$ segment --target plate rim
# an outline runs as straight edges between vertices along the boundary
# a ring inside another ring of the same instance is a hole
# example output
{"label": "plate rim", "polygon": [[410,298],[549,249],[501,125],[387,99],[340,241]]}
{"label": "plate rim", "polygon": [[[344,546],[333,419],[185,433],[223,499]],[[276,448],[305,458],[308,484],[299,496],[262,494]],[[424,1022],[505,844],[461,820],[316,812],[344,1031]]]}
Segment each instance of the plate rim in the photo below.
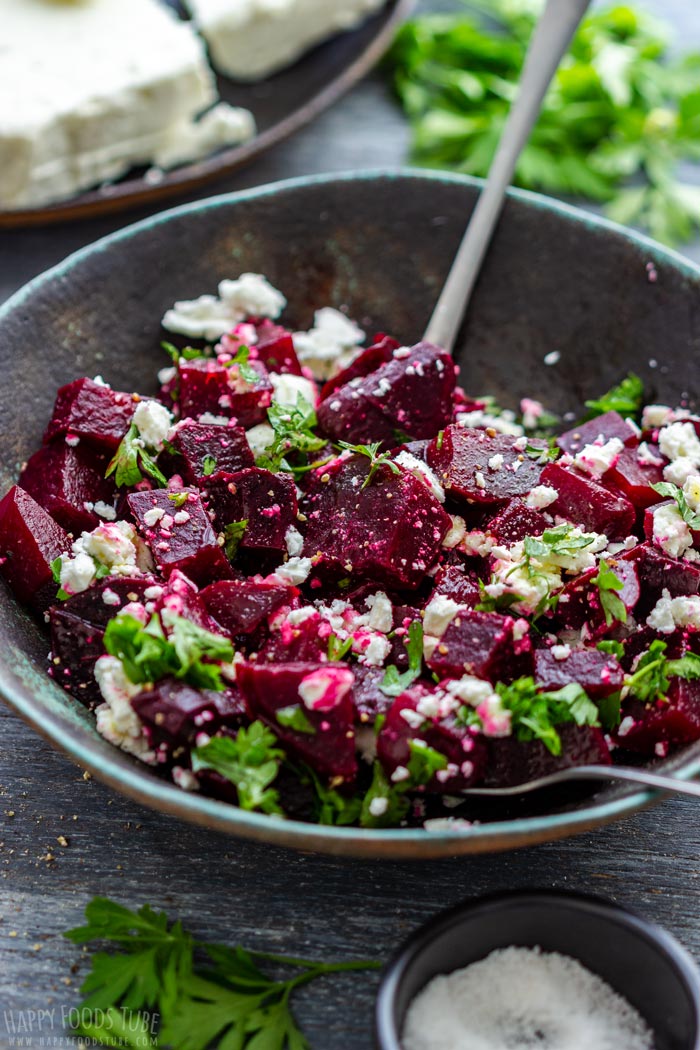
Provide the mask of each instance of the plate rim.
{"label": "plate rim", "polygon": [[[661,791],[629,789],[614,799],[585,806],[581,810],[429,831],[423,828],[395,829],[360,829],[313,824],[245,811],[234,805],[199,794],[185,792],[151,773],[108,745],[96,757],[94,736],[51,711],[4,664],[0,664],[0,697],[41,736],[102,782],[157,812],[239,836],[278,845],[323,853],[379,859],[431,859],[459,854],[508,850],[578,834],[622,818],[667,797]],[[479,189],[484,180],[465,175],[409,167],[400,169],[382,168],[298,177],[218,195],[170,208],[123,227],[68,255],[65,259],[34,277],[0,305],[0,333],[7,317],[23,307],[35,292],[57,279],[64,279],[74,266],[109,247],[186,215],[194,214],[320,185],[383,180],[437,182]],[[700,267],[688,258],[631,229],[564,202],[528,191],[510,188],[508,198],[542,210],[557,213],[571,222],[622,236],[659,264],[669,264],[700,285]],[[674,767],[673,774],[683,781],[700,773],[700,755]]]}

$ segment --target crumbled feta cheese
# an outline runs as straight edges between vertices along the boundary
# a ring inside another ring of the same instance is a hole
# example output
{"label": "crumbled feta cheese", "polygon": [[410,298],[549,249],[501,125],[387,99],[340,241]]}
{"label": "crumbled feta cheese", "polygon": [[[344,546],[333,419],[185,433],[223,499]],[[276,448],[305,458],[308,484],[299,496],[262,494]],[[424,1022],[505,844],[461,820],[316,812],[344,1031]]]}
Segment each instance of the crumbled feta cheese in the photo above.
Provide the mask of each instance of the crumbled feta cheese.
{"label": "crumbled feta cheese", "polygon": [[144,523],[149,527],[155,526],[165,515],[164,509],[156,506],[145,512],[143,516]]}
{"label": "crumbled feta cheese", "polygon": [[465,519],[458,515],[450,515],[452,524],[442,542],[442,546],[447,549],[453,549],[457,547],[464,541],[467,531]]}
{"label": "crumbled feta cheese", "polygon": [[290,557],[287,562],[275,570],[275,575],[283,582],[287,584],[298,585],[304,582],[308,577],[311,571],[312,563],[310,558],[295,557]]}
{"label": "crumbled feta cheese", "polygon": [[617,438],[613,438],[604,443],[601,438],[596,442],[588,444],[575,455],[574,464],[578,469],[595,477],[600,477],[613,467],[617,461],[624,447],[623,442]]}
{"label": "crumbled feta cheese", "polygon": [[301,680],[298,689],[299,695],[307,709],[322,712],[326,712],[335,708],[351,690],[354,682],[354,675],[348,668],[337,666],[328,666],[310,673]]}
{"label": "crumbled feta cheese", "polygon": [[102,600],[105,605],[112,606],[116,606],[120,605],[121,600],[118,594],[110,588],[105,588],[102,594]]}
{"label": "crumbled feta cheese", "polygon": [[313,606],[307,606],[302,608],[293,610],[288,613],[286,617],[286,622],[292,626],[297,626],[316,615],[316,611]]}
{"label": "crumbled feta cheese", "polygon": [[675,503],[663,505],[652,509],[653,519],[653,542],[671,557],[681,557],[686,550],[692,546],[692,537],[689,527],[683,519],[678,508]]}
{"label": "crumbled feta cheese", "polygon": [[64,554],[62,558],[60,574],[60,586],[69,595],[80,593],[87,589],[95,576],[96,568],[94,561],[87,553],[79,551],[71,558]]}
{"label": "crumbled feta cheese", "polygon": [[474,475],[477,488],[482,490],[486,488],[486,483],[484,475],[482,471],[477,470]]}
{"label": "crumbled feta cheese", "polygon": [[643,466],[662,466],[664,462],[662,458],[654,453],[650,448],[647,442],[641,441],[638,447],[636,457],[639,464]]}
{"label": "crumbled feta cheese", "polygon": [[486,557],[491,551],[495,544],[494,538],[483,531],[475,529],[467,532],[460,546],[464,553],[470,556]]}
{"label": "crumbled feta cheese", "polygon": [[77,594],[87,589],[96,575],[98,566],[107,566],[110,575],[140,575],[139,556],[141,552],[141,546],[135,529],[130,523],[122,522],[100,524],[91,532],[85,532],[73,543],[71,555],[63,554],[61,558],[60,585],[67,594]]}
{"label": "crumbled feta cheese", "polygon": [[181,122],[172,129],[152,157],[156,167],[148,170],[151,177],[162,169],[168,169],[199,160],[225,147],[238,145],[253,138],[256,130],[255,119],[249,110],[220,101],[195,122]]}
{"label": "crumbled feta cheese", "polygon": [[660,450],[671,462],[680,458],[689,458],[700,468],[700,441],[692,423],[687,422],[673,422],[663,427],[659,432],[658,441]]}
{"label": "crumbled feta cheese", "polygon": [[505,412],[501,415],[494,415],[482,410],[473,410],[469,412],[461,412],[456,415],[456,425],[467,428],[490,428],[500,433],[518,437],[524,435],[523,427],[513,421],[512,414]]}
{"label": "crumbled feta cheese", "polygon": [[199,783],[196,777],[191,770],[185,768],[180,766],[174,766],[172,769],[172,777],[175,784],[183,790],[188,791],[195,791],[199,790]]}
{"label": "crumbled feta cheese", "polygon": [[492,696],[494,692],[493,687],[489,682],[470,675],[465,675],[458,679],[449,681],[446,686],[447,692],[464,703],[475,708]]}
{"label": "crumbled feta cheese", "polygon": [[392,782],[397,783],[402,782],[410,778],[410,772],[406,767],[399,765],[394,770],[390,778]]}
{"label": "crumbled feta cheese", "polygon": [[264,276],[247,272],[235,280],[223,280],[218,287],[219,296],[203,295],[193,301],[179,301],[163,316],[162,323],[167,330],[193,338],[212,340],[219,339],[248,316],[277,318],[286,305],[286,300],[282,294],[270,285]]}
{"label": "crumbled feta cheese", "polygon": [[199,422],[203,424],[212,425],[228,426],[231,421],[229,417],[214,414],[206,411],[199,416]]}
{"label": "crumbled feta cheese", "polygon": [[308,367],[317,379],[324,380],[336,374],[348,365],[359,353],[358,348],[365,338],[365,333],[340,311],[328,307],[315,312],[314,327],[307,332],[295,332],[293,336],[294,346],[299,360]]}
{"label": "crumbled feta cheese", "polygon": [[296,407],[299,397],[303,398],[310,406],[315,407],[318,399],[318,390],[314,382],[302,376],[287,374],[270,373],[269,377],[274,390],[273,399],[280,405],[291,407]]}
{"label": "crumbled feta cheese", "polygon": [[219,283],[218,290],[220,300],[239,321],[249,317],[259,317],[277,319],[287,305],[286,297],[270,284],[264,275],[253,273],[244,273],[236,280],[224,280]]}
{"label": "crumbled feta cheese", "polygon": [[635,727],[635,720],[630,716],[626,716],[622,720],[618,729],[618,736],[625,736]]}
{"label": "crumbled feta cheese", "polygon": [[431,494],[443,504],[445,501],[445,490],[435,474],[427,464],[406,451],[402,451],[395,457],[395,463],[406,470],[427,487]]}
{"label": "crumbled feta cheese", "polygon": [[568,659],[571,654],[571,646],[567,644],[553,645],[550,651],[555,660],[562,661]]}
{"label": "crumbled feta cheese", "polygon": [[680,487],[684,485],[688,478],[696,474],[698,469],[698,465],[694,459],[687,457],[681,456],[664,467],[663,474],[665,480]]}
{"label": "crumbled feta cheese", "polygon": [[381,817],[387,812],[389,803],[387,798],[381,797],[375,797],[370,801],[369,810],[370,814],[375,817]]}
{"label": "crumbled feta cheese", "polygon": [[526,505],[531,509],[540,510],[549,506],[557,500],[559,495],[558,491],[553,487],[546,485],[540,485],[533,488],[526,498]]}
{"label": "crumbled feta cheese", "polygon": [[374,633],[359,657],[359,662],[368,666],[379,667],[383,665],[391,650],[391,644],[386,637],[379,633]]}
{"label": "crumbled feta cheese", "polygon": [[284,537],[287,550],[290,557],[296,557],[300,555],[302,551],[304,543],[303,535],[293,526],[289,526]]}
{"label": "crumbled feta cheese", "polygon": [[500,453],[491,457],[488,462],[488,465],[491,470],[496,471],[500,470],[503,466],[504,462],[504,456]]}
{"label": "crumbled feta cheese", "polygon": [[665,426],[673,420],[674,416],[674,412],[669,406],[659,405],[649,405],[644,407],[642,415],[642,427],[646,430],[653,430]]}
{"label": "crumbled feta cheese", "polygon": [[424,624],[424,630],[425,634],[438,638],[442,637],[450,624],[462,607],[461,605],[452,599],[441,594],[437,594],[431,600],[425,609]]}
{"label": "crumbled feta cheese", "polygon": [[[485,737],[500,738],[511,735],[512,729],[512,719],[511,712],[504,708],[501,697],[497,693],[492,693],[477,706],[476,710],[481,722],[482,731]],[[468,775],[463,769],[463,775]]]}
{"label": "crumbled feta cheese", "polygon": [[120,660],[112,656],[102,656],[97,660],[94,670],[95,677],[104,701],[95,710],[97,731],[111,743],[134,755],[147,764],[155,764],[156,756],[150,748],[139,719],[131,705],[131,698],[141,692],[145,686],[132,684],[127,678]]}
{"label": "crumbled feta cheese", "polygon": [[657,602],[647,619],[647,625],[660,633],[671,634],[678,628],[689,628],[693,630],[700,630],[700,596],[680,596],[672,598],[668,590],[664,589],[661,597]]}
{"label": "crumbled feta cheese", "polygon": [[173,418],[170,412],[159,402],[152,400],[143,400],[137,405],[133,418],[133,422],[137,428],[140,436],[146,446],[153,449],[160,449],[168,435],[173,423]]}
{"label": "crumbled feta cheese", "polygon": [[273,429],[269,423],[261,423],[246,431],[246,438],[253,454],[256,459],[260,456],[271,446],[275,439],[275,434]]}
{"label": "crumbled feta cheese", "polygon": [[385,592],[379,591],[365,599],[365,604],[370,611],[359,619],[358,623],[363,623],[372,630],[387,634],[391,632],[393,625],[393,606]]}
{"label": "crumbled feta cheese", "polygon": [[93,508],[95,513],[102,518],[109,521],[116,521],[116,509],[103,501],[95,501]]}
{"label": "crumbled feta cheese", "polygon": [[694,474],[685,479],[683,486],[683,491],[687,502],[691,509],[695,513],[700,513],[700,475]]}

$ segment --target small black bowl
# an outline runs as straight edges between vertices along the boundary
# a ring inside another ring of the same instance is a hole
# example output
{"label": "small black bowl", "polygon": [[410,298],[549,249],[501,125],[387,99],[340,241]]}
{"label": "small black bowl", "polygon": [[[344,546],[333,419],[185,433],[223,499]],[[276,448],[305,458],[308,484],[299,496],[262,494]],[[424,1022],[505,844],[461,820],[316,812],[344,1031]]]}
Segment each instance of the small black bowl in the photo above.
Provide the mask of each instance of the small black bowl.
{"label": "small black bowl", "polygon": [[536,947],[570,956],[603,979],[637,1009],[654,1033],[656,1050],[700,1050],[700,973],[688,952],[670,934],[613,904],[597,898],[549,891],[526,891],[479,898],[442,913],[415,932],[386,970],[378,995],[375,1020],[375,1039],[378,1050],[401,1050],[401,1032],[409,1005],[426,984],[437,975],[449,973],[486,957],[493,951],[511,946]]}

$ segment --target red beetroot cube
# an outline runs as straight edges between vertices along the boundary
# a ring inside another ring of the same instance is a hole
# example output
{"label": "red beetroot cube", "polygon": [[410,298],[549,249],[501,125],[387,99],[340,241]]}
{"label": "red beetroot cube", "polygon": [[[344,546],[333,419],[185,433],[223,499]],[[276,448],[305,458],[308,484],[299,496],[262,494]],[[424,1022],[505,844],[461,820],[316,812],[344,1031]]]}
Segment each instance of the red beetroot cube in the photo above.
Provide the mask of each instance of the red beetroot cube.
{"label": "red beetroot cube", "polygon": [[76,436],[102,449],[114,452],[128,430],[137,403],[130,394],[113,391],[110,387],[97,383],[87,377],[74,381],[60,388],[57,395],[52,416],[43,439],[47,443],[60,436],[71,435]]}
{"label": "red beetroot cube", "polygon": [[268,372],[273,372],[277,374],[285,374],[302,375],[302,370],[295,351],[291,333],[283,327],[276,325],[269,320],[264,320],[256,325],[258,338],[254,348],[255,355],[265,366]]}
{"label": "red beetroot cube", "polygon": [[700,565],[681,559],[672,558],[648,543],[642,543],[619,557],[621,564],[628,561],[634,564],[637,570],[640,586],[640,598],[636,617],[640,621],[646,617],[661,596],[664,589],[668,590],[671,597],[700,594]]}
{"label": "red beetroot cube", "polygon": [[548,509],[550,513],[567,518],[586,530],[606,534],[612,540],[622,539],[631,533],[635,520],[635,509],[631,502],[623,496],[610,492],[599,483],[552,462],[542,470],[541,483],[556,489],[559,495],[556,501]]}
{"label": "red beetroot cube", "polygon": [[[149,545],[159,571],[166,577],[176,569],[198,583],[207,583],[214,579],[227,577],[231,574],[230,566],[202,503],[200,494],[193,488],[174,493],[160,489],[130,493],[127,498],[127,503],[139,530]],[[177,497],[177,502],[170,497]]]}
{"label": "red beetroot cube", "polygon": [[239,689],[233,685],[222,691],[203,690],[195,689],[179,680],[169,678],[156,683],[152,690],[142,692],[132,699],[131,705],[142,722],[151,747],[158,752],[159,761],[177,760],[180,756],[178,752],[194,747],[200,734],[213,735],[222,727],[237,729],[245,719],[245,706]]}
{"label": "red beetroot cube", "polygon": [[451,519],[424,485],[405,470],[396,475],[386,466],[379,468],[366,486],[371,464],[365,456],[358,455],[339,460],[311,474],[308,491],[302,500],[301,509],[306,517],[304,555],[317,559],[317,572],[335,579],[348,576],[366,578],[384,585],[411,588],[417,587],[440,553],[442,540],[451,526]]}
{"label": "red beetroot cube", "polygon": [[571,683],[578,683],[592,699],[603,698],[621,689],[623,684],[623,672],[616,657],[593,649],[583,649],[573,650],[562,659],[556,657],[551,649],[542,649],[534,651],[534,676],[539,686],[546,691],[555,691]]}
{"label": "red beetroot cube", "polygon": [[190,417],[196,418],[207,413],[218,416],[236,419],[239,425],[246,429],[264,421],[272,398],[273,389],[267,371],[261,362],[250,360],[247,366],[258,375],[258,379],[253,385],[243,378],[238,365],[221,365],[217,360],[200,358],[189,361],[180,360],[179,367],[180,413],[183,418]]}
{"label": "red beetroot cube", "polygon": [[[450,421],[455,380],[454,363],[446,353],[426,343],[420,343],[410,350],[403,348],[395,351],[392,359],[364,377],[358,377],[340,388],[319,405],[318,416],[321,429],[331,438],[356,443],[381,439],[395,445],[401,441],[401,435],[418,439],[431,437]],[[377,430],[371,429],[376,421]],[[383,427],[378,424],[383,418]]]}
{"label": "red beetroot cube", "polygon": [[170,444],[180,454],[173,462],[174,467],[186,483],[201,486],[211,474],[222,472],[231,473],[254,466],[254,457],[246,438],[245,430],[241,427],[197,423],[191,420],[187,420],[178,426]]}
{"label": "red beetroot cube", "polygon": [[85,444],[70,445],[63,439],[59,438],[38,450],[30,459],[20,475],[19,483],[62,527],[76,536],[83,531],[92,531],[103,519],[94,512],[94,504],[100,502],[109,507],[113,504],[116,490],[114,484],[104,476],[108,465],[108,457]]}
{"label": "red beetroot cube", "polygon": [[299,595],[298,588],[250,579],[245,580],[221,581],[210,585],[201,592],[201,598],[210,613],[226,632],[232,636],[252,633],[265,623],[269,617],[284,605],[291,605]]}
{"label": "red beetroot cube", "polygon": [[536,510],[527,507],[521,499],[514,499],[509,501],[497,515],[488,522],[487,527],[489,533],[494,537],[498,544],[509,547],[528,536],[540,536],[548,528],[549,524],[543,514]]}
{"label": "red beetroot cube", "polygon": [[200,593],[195,583],[176,568],[168,577],[162,587],[162,593],[154,599],[153,605],[156,613],[161,614],[166,610],[170,613],[181,616],[208,631],[215,634],[221,634],[221,628],[208,611],[203,601]]}
{"label": "red beetroot cube", "polygon": [[237,678],[251,718],[266,722],[290,751],[309,764],[315,772],[337,784],[354,780],[357,772],[354,737],[354,706],[352,700],[353,673],[344,663],[326,664],[296,662],[276,665],[242,664],[237,668]]}
{"label": "red beetroot cube", "polygon": [[605,486],[613,486],[623,494],[639,511],[661,501],[661,496],[649,486],[663,481],[663,468],[659,465],[640,463],[638,457],[636,448],[625,448],[620,454],[614,466],[605,475]]}
{"label": "red beetroot cube", "polygon": [[145,603],[145,592],[156,585],[154,577],[148,576],[129,577],[111,576],[94,581],[86,591],[80,592],[61,602],[57,602],[56,608],[63,610],[93,626],[103,627],[129,603]]}
{"label": "red beetroot cube", "polygon": [[483,777],[485,770],[486,747],[483,736],[458,723],[453,714],[446,717],[423,713],[422,707],[432,711],[433,690],[419,684],[397,698],[389,709],[377,739],[377,755],[389,780],[400,783],[407,778],[411,752],[411,742],[420,740],[448,759],[446,768],[437,772],[425,788],[428,792],[457,793],[479,782]]}
{"label": "red beetroot cube", "polygon": [[472,608],[482,600],[479,585],[479,578],[476,573],[459,564],[450,564],[440,568],[435,577],[435,589],[434,594],[441,594],[465,606]]}
{"label": "red beetroot cube", "polygon": [[449,624],[427,661],[428,667],[441,678],[458,678],[467,673],[493,682],[508,680],[523,674],[527,674],[531,667],[531,642],[527,633],[518,639],[514,630],[516,623],[514,618],[497,614],[464,609],[459,611]]}
{"label": "red beetroot cube", "polygon": [[220,474],[210,479],[205,490],[207,505],[213,516],[216,527],[222,532],[228,523],[243,521],[248,523],[240,543],[243,549],[287,551],[285,536],[289,529],[298,525],[298,509],[295,485],[291,476],[281,474],[277,475],[263,468],[249,468],[232,474]]}
{"label": "red beetroot cube", "polygon": [[82,703],[88,707],[101,701],[101,694],[94,677],[95,662],[104,652],[104,630],[90,623],[61,606],[55,606],[50,611],[51,649],[51,665],[48,671],[53,679]]}
{"label": "red beetroot cube", "polygon": [[497,504],[527,493],[540,483],[542,468],[537,462],[515,446],[516,438],[499,434],[492,436],[485,430],[452,425],[431,442],[427,454],[428,462],[452,497],[479,504]]}
{"label": "red beetroot cube", "polygon": [[[556,611],[556,618],[565,628],[579,630],[586,624],[586,632],[589,638],[599,638],[618,627],[620,621],[613,619],[611,624],[607,624],[605,614],[601,604],[599,587],[591,581],[598,575],[598,568],[593,568],[581,574],[566,585],[560,595]],[[635,612],[641,593],[639,577],[634,563],[620,558],[608,558],[607,563],[623,585],[621,590],[615,591],[627,610],[628,616]]]}
{"label": "red beetroot cube", "polygon": [[385,669],[359,665],[353,667],[355,678],[352,697],[356,712],[356,720],[362,725],[368,726],[373,725],[379,715],[387,712],[394,702],[393,698],[386,696],[380,688],[385,676]]}
{"label": "red beetroot cube", "polygon": [[362,351],[351,364],[326,382],[321,390],[320,401],[326,400],[333,392],[350,383],[353,379],[366,377],[391,360],[394,351],[400,347],[399,342],[388,336],[380,335],[375,338],[373,345]]}
{"label": "red beetroot cube", "polygon": [[518,741],[515,737],[489,738],[487,742],[488,755],[484,785],[491,787],[503,787],[514,786],[548,775],[561,769],[590,764],[611,765],[611,757],[603,732],[598,728],[567,723],[556,727],[562,742],[562,753],[555,757],[540,740]]}
{"label": "red beetroot cube", "polygon": [[622,720],[615,738],[620,747],[643,754],[665,756],[670,747],[692,743],[700,739],[700,682],[671,678],[667,698],[648,705],[634,699],[625,700],[622,709]]}
{"label": "red beetroot cube", "polygon": [[604,443],[614,438],[621,440],[625,446],[635,446],[637,442],[637,435],[630,425],[615,411],[609,411],[562,434],[557,437],[557,444],[564,452],[574,455],[588,444],[594,444],[601,436]]}
{"label": "red beetroot cube", "polygon": [[28,493],[18,486],[13,486],[0,503],[0,573],[8,583],[18,600],[38,612],[43,612],[54,602],[57,590],[51,567],[52,562],[60,555],[69,551],[71,544],[69,536]]}
{"label": "red beetroot cube", "polygon": [[274,630],[259,652],[258,662],[321,662],[327,659],[329,637],[332,632],[330,624],[315,611],[312,615],[298,623],[289,623],[287,619],[283,620],[278,630]]}

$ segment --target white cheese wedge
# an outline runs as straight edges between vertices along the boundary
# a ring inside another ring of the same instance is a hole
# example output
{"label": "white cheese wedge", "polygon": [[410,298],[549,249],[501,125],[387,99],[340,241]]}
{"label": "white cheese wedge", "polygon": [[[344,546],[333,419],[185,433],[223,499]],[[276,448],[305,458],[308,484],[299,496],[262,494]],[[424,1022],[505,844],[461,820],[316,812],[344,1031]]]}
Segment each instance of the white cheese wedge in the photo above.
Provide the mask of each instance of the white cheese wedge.
{"label": "white cheese wedge", "polygon": [[203,44],[190,24],[179,20],[160,0],[0,0],[0,208],[11,209],[39,206],[68,197],[81,190],[121,176],[135,165],[180,162],[195,153],[251,136],[251,119],[222,117],[221,110],[199,130],[194,118],[218,99]]}
{"label": "white cheese wedge", "polygon": [[355,27],[381,8],[387,0],[185,0],[207,41],[214,66],[222,73],[241,80],[258,80],[284,68],[313,46],[338,33]]}

